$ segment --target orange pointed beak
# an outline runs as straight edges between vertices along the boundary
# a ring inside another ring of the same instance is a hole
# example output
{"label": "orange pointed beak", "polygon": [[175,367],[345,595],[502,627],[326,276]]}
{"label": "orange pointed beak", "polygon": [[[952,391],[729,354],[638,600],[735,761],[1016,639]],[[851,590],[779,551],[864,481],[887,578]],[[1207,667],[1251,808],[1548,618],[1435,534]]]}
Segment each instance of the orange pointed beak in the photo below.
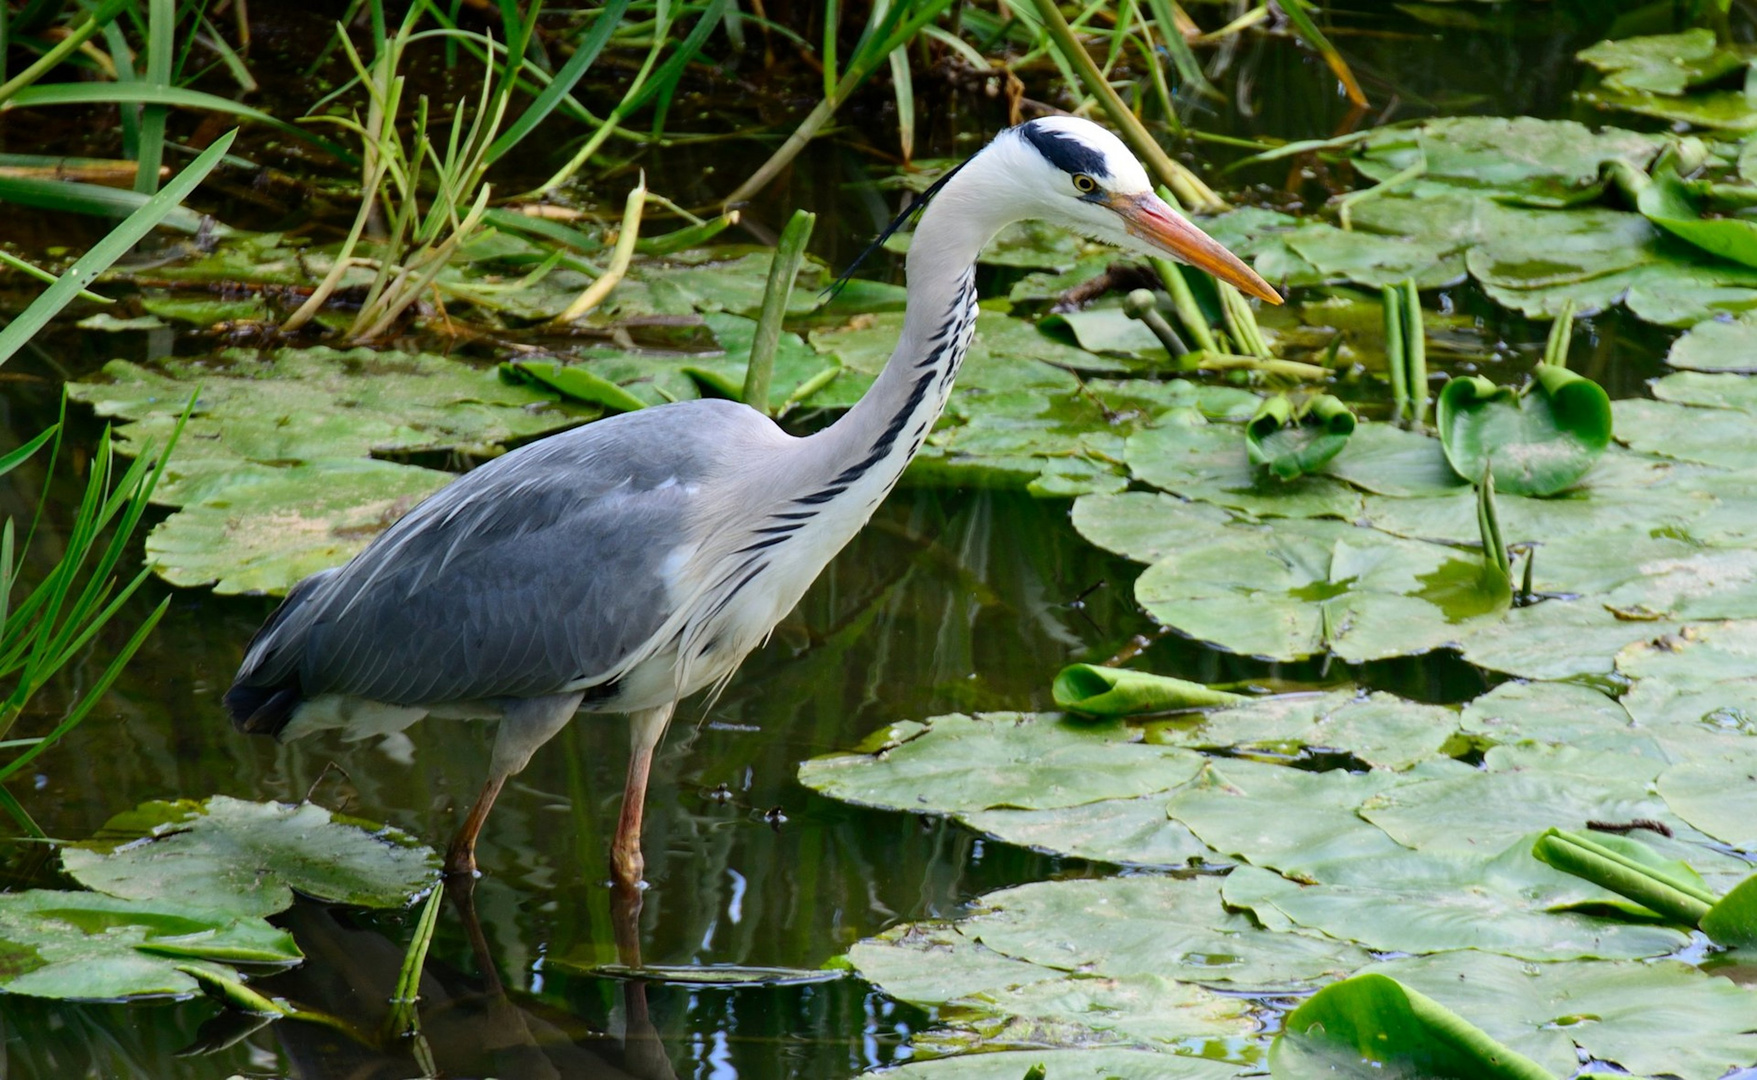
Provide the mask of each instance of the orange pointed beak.
{"label": "orange pointed beak", "polygon": [[1283,299],[1268,283],[1237,257],[1186,219],[1155,194],[1148,192],[1135,197],[1115,196],[1109,204],[1123,219],[1129,233],[1163,250],[1181,262],[1193,266],[1237,287],[1244,292],[1272,304],[1283,304]]}

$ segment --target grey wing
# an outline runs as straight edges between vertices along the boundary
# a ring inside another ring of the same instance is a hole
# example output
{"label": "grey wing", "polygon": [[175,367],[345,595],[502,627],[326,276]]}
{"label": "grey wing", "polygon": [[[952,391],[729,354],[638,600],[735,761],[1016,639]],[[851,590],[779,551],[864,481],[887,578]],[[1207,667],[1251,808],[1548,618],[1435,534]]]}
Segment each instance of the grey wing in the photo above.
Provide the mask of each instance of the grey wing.
{"label": "grey wing", "polygon": [[287,606],[253,642],[237,682],[270,687],[297,678],[301,695],[337,692],[395,704],[424,704],[505,696],[536,696],[600,682],[658,632],[672,605],[667,571],[676,566],[717,447],[732,428],[760,419],[746,408],[721,403],[694,402],[615,417],[524,447],[459,479],[409,513],[348,565],[296,591]]}

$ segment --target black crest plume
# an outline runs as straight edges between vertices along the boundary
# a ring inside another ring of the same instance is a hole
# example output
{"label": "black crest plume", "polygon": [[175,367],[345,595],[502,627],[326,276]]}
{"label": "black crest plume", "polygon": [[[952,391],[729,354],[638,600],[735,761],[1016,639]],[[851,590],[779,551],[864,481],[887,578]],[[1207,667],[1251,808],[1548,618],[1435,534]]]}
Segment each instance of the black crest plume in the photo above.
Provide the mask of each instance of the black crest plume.
{"label": "black crest plume", "polygon": [[927,204],[971,159],[967,159],[949,170],[918,196],[852,261],[841,275],[823,291],[824,300],[833,299],[850,280],[856,269],[891,236],[913,217],[919,214]]}

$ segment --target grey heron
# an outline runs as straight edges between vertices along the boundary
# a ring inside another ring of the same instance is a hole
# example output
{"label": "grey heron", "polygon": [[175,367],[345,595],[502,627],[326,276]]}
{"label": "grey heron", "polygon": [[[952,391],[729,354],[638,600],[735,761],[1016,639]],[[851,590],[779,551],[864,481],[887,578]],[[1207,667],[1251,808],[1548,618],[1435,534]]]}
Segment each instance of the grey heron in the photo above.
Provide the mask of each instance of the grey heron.
{"label": "grey heron", "polygon": [[641,821],[651,759],[679,700],[706,687],[724,684],[884,500],[939,418],[975,329],[977,254],[1004,226],[1038,218],[1132,252],[1178,258],[1273,304],[1281,300],[1268,283],[1155,195],[1146,171],[1118,137],[1088,120],[1051,116],[1008,129],[930,190],[907,259],[907,308],[899,344],[865,396],[834,424],[797,438],[751,408],[724,400],[687,401],[618,415],[524,446],[463,476],[410,511],[345,566],[317,573],[298,584],[252,640],[225,703],[240,730],[286,737],[338,725],[357,735],[396,731],[426,716],[499,719],[487,781],[447,852],[447,871],[473,874],[475,841],[502,785],[578,712],[628,714],[633,745],[611,858],[616,882],[631,886],[642,878]]}

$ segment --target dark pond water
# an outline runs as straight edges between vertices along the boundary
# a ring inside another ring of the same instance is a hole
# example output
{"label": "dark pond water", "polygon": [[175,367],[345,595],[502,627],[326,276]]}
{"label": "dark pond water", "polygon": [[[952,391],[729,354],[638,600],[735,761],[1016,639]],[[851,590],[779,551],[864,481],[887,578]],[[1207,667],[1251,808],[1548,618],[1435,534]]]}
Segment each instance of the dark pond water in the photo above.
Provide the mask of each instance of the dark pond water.
{"label": "dark pond water", "polygon": [[[647,814],[648,890],[638,925],[643,960],[656,965],[817,968],[859,939],[902,920],[953,915],[980,893],[1028,881],[1115,871],[1001,845],[939,820],[857,808],[816,797],[793,779],[800,760],[849,746],[883,723],[957,710],[1047,707],[1049,678],[1066,661],[1105,659],[1154,629],[1128,599],[1135,569],[1082,543],[1067,524],[1067,504],[995,492],[902,489],[711,707],[685,706],[660,751]],[[841,1077],[906,1057],[905,1039],[931,1019],[850,977],[782,986],[634,984],[591,973],[616,959],[606,854],[625,764],[626,736],[619,720],[580,718],[514,780],[484,833],[474,903],[483,934],[475,943],[454,907],[440,921],[421,1018],[437,1073],[450,1076]],[[218,702],[270,601],[175,592],[169,613],[109,700],[15,792],[52,837],[86,837],[114,813],[146,800],[229,795],[318,802],[436,840],[449,834],[482,779],[488,735],[480,726],[430,720],[387,742],[348,744],[322,738],[284,747],[234,734]],[[76,1077],[403,1077],[421,1069],[408,1042],[371,1049],[307,1023],[228,1028],[207,1001],[141,1006],[66,1005],[0,996],[0,1075],[22,1080]],[[1598,37],[1591,28],[1446,32],[1401,23],[1342,38],[1375,101],[1403,116],[1442,110],[1569,115],[1573,51]],[[371,1029],[383,1012],[412,930],[412,916],[370,916],[303,903],[286,917],[310,961],[263,988]],[[1348,112],[1313,59],[1282,40],[1239,48],[1228,76],[1229,103],[1191,118],[1204,131],[1320,138],[1343,128]],[[1462,701],[1486,687],[1487,677],[1446,655],[1361,669],[1275,668],[1161,637],[1147,647],[1153,669],[1205,681],[1360,682],[1428,701]],[[874,189],[870,157],[826,139],[752,212],[755,222],[778,221],[793,204],[817,208],[828,223],[813,245],[827,261],[843,262],[890,211],[894,197]],[[203,341],[58,333],[4,371],[0,445],[11,446],[52,419],[57,383],[112,358],[209,348]],[[1622,394],[1637,393],[1666,339],[1614,316],[1581,331],[1587,371]],[[725,149],[656,151],[643,160],[653,187],[683,202],[705,202],[727,186]],[[1502,316],[1464,291],[1446,303],[1484,319],[1483,335],[1506,358],[1540,349],[1542,329]],[[45,847],[17,842],[0,849],[4,889],[58,884]],[[996,118],[967,110],[929,125],[936,152],[965,154]],[[38,726],[101,668],[114,634],[36,703]],[[1242,174],[1254,197],[1278,202],[1322,200],[1322,177],[1276,196],[1287,175]],[[7,479],[6,512],[28,509],[40,477],[26,468]],[[155,584],[116,624],[126,629],[167,592]],[[83,415],[73,425],[80,439],[95,438],[99,426]],[[717,176],[705,174],[704,154],[719,155]]]}

